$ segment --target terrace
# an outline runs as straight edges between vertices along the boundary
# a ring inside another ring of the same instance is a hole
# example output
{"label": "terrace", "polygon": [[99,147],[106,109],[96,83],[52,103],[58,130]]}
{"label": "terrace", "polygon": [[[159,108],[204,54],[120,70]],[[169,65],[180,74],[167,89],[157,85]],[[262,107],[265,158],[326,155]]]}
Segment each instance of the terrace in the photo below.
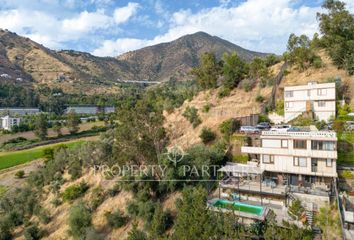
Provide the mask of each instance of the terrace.
{"label": "terrace", "polygon": [[314,183],[304,182],[298,185],[293,185],[289,184],[289,180],[287,175],[281,177],[271,173],[264,173],[264,170],[257,166],[248,164],[239,164],[229,163],[218,171],[225,173],[224,178],[219,183],[219,187],[227,189],[232,189],[238,192],[259,195],[262,197],[272,196],[273,197],[285,199],[289,193],[293,193],[308,194],[327,197],[330,195],[330,189],[327,184],[319,182]]}

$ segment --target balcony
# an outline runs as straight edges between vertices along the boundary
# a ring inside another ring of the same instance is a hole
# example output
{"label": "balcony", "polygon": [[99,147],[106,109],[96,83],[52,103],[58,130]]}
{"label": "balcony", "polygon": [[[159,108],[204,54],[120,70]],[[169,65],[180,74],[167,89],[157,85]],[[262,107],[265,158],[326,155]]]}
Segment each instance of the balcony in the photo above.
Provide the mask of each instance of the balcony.
{"label": "balcony", "polygon": [[262,154],[277,155],[298,156],[302,157],[321,158],[326,158],[337,159],[337,151],[314,150],[308,149],[300,149],[278,148],[273,148],[253,147],[248,147],[244,146],[240,148],[242,153],[255,154]]}

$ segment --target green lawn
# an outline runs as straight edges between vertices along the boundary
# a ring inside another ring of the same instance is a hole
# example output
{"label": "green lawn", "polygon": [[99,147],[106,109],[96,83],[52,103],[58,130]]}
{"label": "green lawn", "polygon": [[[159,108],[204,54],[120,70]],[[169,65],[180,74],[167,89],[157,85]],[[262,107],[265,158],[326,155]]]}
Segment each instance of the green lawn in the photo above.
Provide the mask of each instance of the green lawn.
{"label": "green lawn", "polygon": [[60,143],[54,144],[38,147],[31,149],[12,152],[5,152],[0,154],[0,170],[26,163],[36,159],[42,158],[44,155],[43,150],[46,148],[53,147],[57,145],[65,145],[69,147],[70,148],[80,144],[87,141],[81,140],[77,140],[67,143]]}

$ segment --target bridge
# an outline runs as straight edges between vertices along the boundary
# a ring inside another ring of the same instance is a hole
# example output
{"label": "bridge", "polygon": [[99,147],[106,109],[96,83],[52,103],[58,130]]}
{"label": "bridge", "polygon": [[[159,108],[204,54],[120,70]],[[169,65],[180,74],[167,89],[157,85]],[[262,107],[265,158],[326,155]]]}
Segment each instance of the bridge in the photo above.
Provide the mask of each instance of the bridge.
{"label": "bridge", "polygon": [[160,84],[163,83],[159,81],[155,81],[141,80],[125,80],[117,79],[118,82],[125,83],[129,83],[144,84]]}

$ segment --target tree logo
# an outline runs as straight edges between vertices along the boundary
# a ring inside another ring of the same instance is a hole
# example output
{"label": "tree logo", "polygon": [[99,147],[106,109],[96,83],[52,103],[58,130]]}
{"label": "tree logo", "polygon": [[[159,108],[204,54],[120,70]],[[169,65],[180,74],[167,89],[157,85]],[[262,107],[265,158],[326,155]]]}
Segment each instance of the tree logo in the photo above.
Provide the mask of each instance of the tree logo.
{"label": "tree logo", "polygon": [[173,162],[176,168],[178,162],[182,161],[184,157],[186,154],[181,147],[175,145],[171,148],[170,148],[166,154],[167,154],[167,159],[168,157],[169,161]]}

